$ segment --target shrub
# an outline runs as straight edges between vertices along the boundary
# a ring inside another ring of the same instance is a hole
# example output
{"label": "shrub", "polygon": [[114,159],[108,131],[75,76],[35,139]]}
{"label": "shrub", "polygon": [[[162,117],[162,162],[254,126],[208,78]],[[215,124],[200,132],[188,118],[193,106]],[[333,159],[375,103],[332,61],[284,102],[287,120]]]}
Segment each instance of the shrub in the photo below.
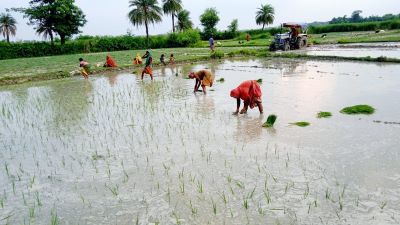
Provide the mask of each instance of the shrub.
{"label": "shrub", "polygon": [[170,33],[167,38],[167,46],[170,47],[188,47],[193,46],[198,42],[200,41],[200,35],[198,30],[189,30],[179,33]]}

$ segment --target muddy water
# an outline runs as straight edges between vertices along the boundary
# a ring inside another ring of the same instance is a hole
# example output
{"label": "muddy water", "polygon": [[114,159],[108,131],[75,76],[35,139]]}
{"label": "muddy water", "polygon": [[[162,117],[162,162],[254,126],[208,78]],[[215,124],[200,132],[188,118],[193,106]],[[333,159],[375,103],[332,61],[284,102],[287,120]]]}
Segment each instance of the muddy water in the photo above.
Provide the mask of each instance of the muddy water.
{"label": "muddy water", "polygon": [[[156,70],[155,82],[140,82],[135,74],[111,74],[93,77],[88,81],[75,78],[0,88],[0,188],[0,224],[47,224],[55,220],[63,224],[400,224],[400,198],[400,138],[400,114],[399,65],[388,64],[278,60],[248,60],[244,61],[229,61]],[[260,116],[256,108],[246,115],[234,116],[235,100],[229,97],[229,91],[245,79],[262,79],[264,114]],[[226,81],[214,85],[206,96],[192,93],[194,81],[181,78],[187,71],[207,68]],[[347,116],[339,113],[340,108],[356,104],[370,104],[378,110],[372,116]],[[270,112],[279,115],[274,129],[264,129],[260,126]],[[316,119],[317,111],[331,111],[334,117],[327,119]],[[289,125],[297,121],[309,121],[311,126],[304,128]]]}
{"label": "muddy water", "polygon": [[400,43],[394,42],[390,42],[388,43],[373,43],[351,44],[324,45],[311,47],[306,50],[298,51],[305,53],[309,55],[330,56],[357,57],[367,57],[369,56],[374,58],[384,56],[384,57],[400,59]]}

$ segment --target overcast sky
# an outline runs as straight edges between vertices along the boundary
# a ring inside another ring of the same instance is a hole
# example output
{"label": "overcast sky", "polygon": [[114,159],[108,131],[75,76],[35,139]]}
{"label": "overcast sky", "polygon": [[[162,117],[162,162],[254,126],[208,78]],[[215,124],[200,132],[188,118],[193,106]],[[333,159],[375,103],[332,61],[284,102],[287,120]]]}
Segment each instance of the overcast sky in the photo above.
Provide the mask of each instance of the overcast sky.
{"label": "overcast sky", "polygon": [[[381,15],[389,13],[400,14],[400,0],[295,0],[270,0],[266,1],[256,0],[182,0],[185,9],[190,10],[192,20],[197,27],[201,28],[199,21],[199,17],[204,10],[209,7],[214,7],[218,10],[221,19],[218,25],[218,29],[225,29],[233,19],[238,18],[240,29],[256,28],[255,19],[255,11],[262,4],[271,4],[275,9],[275,19],[274,26],[284,22],[301,22],[328,21],[334,17],[346,15],[351,15],[352,11],[357,10],[362,10],[364,16],[375,15]],[[76,4],[81,8],[86,15],[88,22],[81,30],[87,35],[119,35],[126,34],[128,30],[137,35],[144,35],[144,27],[135,28],[131,25],[127,17],[129,10],[129,0],[76,0]],[[28,22],[17,13],[13,12],[11,14],[16,18],[18,23],[17,30],[17,36],[11,40],[39,40],[42,38],[35,34],[32,26],[25,25]],[[162,23],[157,24],[150,26],[150,34],[157,34],[170,32],[172,28],[171,16],[164,16]],[[27,7],[29,0],[0,0],[0,13],[5,12],[5,8],[20,7]],[[160,4],[162,0],[158,0]]]}

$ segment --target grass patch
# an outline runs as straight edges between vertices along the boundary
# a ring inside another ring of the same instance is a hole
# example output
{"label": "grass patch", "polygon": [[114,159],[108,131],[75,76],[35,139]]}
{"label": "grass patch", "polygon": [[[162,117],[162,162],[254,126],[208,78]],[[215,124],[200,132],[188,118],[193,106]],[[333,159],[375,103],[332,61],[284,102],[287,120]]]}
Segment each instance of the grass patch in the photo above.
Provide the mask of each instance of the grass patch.
{"label": "grass patch", "polygon": [[332,116],[332,113],[330,112],[324,112],[322,111],[317,113],[317,118],[328,118]]}
{"label": "grass patch", "polygon": [[224,52],[218,50],[213,52],[210,54],[210,57],[213,59],[220,59],[224,57],[225,56]]}
{"label": "grass patch", "polygon": [[309,122],[301,121],[299,122],[292,123],[290,124],[295,125],[301,127],[305,127],[310,125],[310,123]]}
{"label": "grass patch", "polygon": [[369,115],[374,113],[375,111],[376,110],[372,107],[368,105],[356,105],[352,106],[343,108],[340,112],[344,114],[350,114],[348,115],[357,114],[362,114]]}
{"label": "grass patch", "polygon": [[273,114],[269,115],[266,121],[266,122],[261,126],[264,127],[268,128],[273,127],[273,126],[277,119],[277,116]]}

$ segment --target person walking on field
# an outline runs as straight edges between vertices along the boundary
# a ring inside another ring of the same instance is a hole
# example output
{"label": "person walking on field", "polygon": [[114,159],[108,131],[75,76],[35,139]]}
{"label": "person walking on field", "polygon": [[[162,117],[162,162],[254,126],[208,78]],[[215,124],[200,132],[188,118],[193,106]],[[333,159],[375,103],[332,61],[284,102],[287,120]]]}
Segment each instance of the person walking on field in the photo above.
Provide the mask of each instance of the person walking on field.
{"label": "person walking on field", "polygon": [[201,70],[199,71],[190,73],[189,76],[190,79],[196,79],[195,85],[194,88],[194,93],[196,93],[201,85],[203,93],[206,94],[206,86],[212,87],[214,80],[214,76],[210,71],[206,70]]}
{"label": "person walking on field", "polygon": [[242,99],[244,102],[244,106],[240,112],[240,114],[244,114],[247,113],[248,107],[252,109],[257,106],[261,115],[263,112],[263,107],[261,99],[262,94],[260,85],[258,84],[256,80],[249,80],[242,83],[236,88],[231,91],[230,96],[237,99],[237,107],[235,113],[234,111],[234,115],[238,115],[240,106]]}
{"label": "person walking on field", "polygon": [[215,45],[213,37],[212,36],[209,40],[209,46],[211,51],[213,52],[215,49]]}
{"label": "person walking on field", "polygon": [[144,58],[146,60],[145,63],[145,67],[142,72],[141,77],[142,81],[144,76],[145,73],[149,75],[150,75],[151,79],[152,80],[153,80],[153,76],[152,65],[153,59],[151,53],[148,51],[146,51],[146,54],[141,58]]}

